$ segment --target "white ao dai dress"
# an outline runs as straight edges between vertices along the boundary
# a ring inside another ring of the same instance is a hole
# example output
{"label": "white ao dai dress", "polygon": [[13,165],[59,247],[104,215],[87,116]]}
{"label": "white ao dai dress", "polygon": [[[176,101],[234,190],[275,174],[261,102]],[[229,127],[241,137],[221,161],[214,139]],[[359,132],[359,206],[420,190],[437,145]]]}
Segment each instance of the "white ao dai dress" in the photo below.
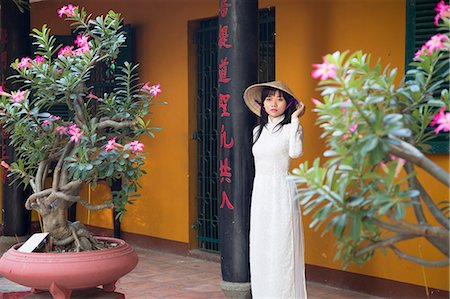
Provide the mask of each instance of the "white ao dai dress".
{"label": "white ao dai dress", "polygon": [[[303,246],[303,236],[300,210],[295,199],[296,185],[287,179],[291,158],[298,158],[303,152],[303,131],[297,118],[282,127],[275,126],[284,119],[284,115],[268,121],[252,150],[255,161],[255,175],[252,194],[250,224],[250,265],[252,296],[256,299],[263,298],[307,298],[305,278]],[[255,137],[258,126],[253,131]]]}

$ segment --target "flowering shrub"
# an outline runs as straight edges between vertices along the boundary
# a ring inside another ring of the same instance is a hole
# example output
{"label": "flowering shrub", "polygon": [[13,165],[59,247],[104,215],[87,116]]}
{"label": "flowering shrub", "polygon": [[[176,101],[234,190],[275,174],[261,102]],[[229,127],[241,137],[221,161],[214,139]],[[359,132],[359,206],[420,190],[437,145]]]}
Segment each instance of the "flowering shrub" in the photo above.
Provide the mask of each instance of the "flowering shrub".
{"label": "flowering shrub", "polygon": [[[441,203],[432,199],[416,177],[415,166],[421,167],[439,182],[449,187],[450,177],[448,173],[425,156],[419,149],[426,149],[428,140],[434,138],[434,134],[450,131],[449,95],[447,87],[449,82],[450,18],[450,7],[442,1],[438,5],[435,21],[444,31],[432,37],[416,54],[411,66],[400,86],[395,85],[397,70],[387,67],[383,69],[379,62],[372,63],[371,56],[359,51],[353,54],[336,52],[325,56],[321,64],[314,64],[313,77],[318,79],[323,101],[313,99],[318,116],[317,123],[324,131],[321,137],[326,139],[327,151],[323,154],[329,158],[322,167],[318,157],[310,168],[306,161],[293,171],[293,177],[298,184],[299,198],[305,214],[313,213],[311,227],[317,229],[325,223],[324,233],[332,229],[338,243],[337,258],[341,258],[345,266],[351,261],[362,263],[371,258],[376,248],[389,248],[401,257],[428,266],[446,266],[449,262],[449,234],[448,199]],[[397,243],[416,238],[425,238],[445,256],[442,260],[430,261],[406,253],[397,248]],[[417,223],[404,220],[407,209],[412,209]],[[430,224],[424,215],[424,209],[428,209],[434,219]],[[406,176],[400,174],[403,168]],[[435,130],[428,130],[431,125]]]}
{"label": "flowering shrub", "polygon": [[[10,91],[0,90],[0,121],[10,136],[10,145],[16,149],[18,160],[9,165],[2,160],[2,166],[17,180],[31,186],[33,193],[26,201],[26,208],[36,210],[42,218],[44,231],[50,232],[54,245],[60,246],[62,250],[87,250],[95,247],[95,241],[85,229],[79,226],[67,223],[64,214],[68,207],[77,202],[92,210],[115,208],[121,218],[126,210],[126,204],[132,202],[140,185],[137,180],[146,172],[142,169],[145,157],[144,146],[138,139],[143,134],[153,135],[149,120],[144,120],[153,102],[153,98],[161,92],[160,85],[141,84],[136,72],[137,66],[126,63],[120,68],[115,77],[117,85],[113,92],[94,95],[89,80],[94,66],[116,58],[126,37],[122,29],[120,14],[110,11],[107,15],[91,18],[83,8],[67,5],[58,10],[58,15],[71,21],[78,35],[73,45],[58,46],[46,25],[40,30],[34,28],[31,35],[37,48],[34,58],[26,57],[17,60],[11,65],[18,73],[12,77],[21,85],[19,90]],[[101,179],[111,183],[113,179],[121,179],[123,189],[102,205],[93,206],[80,197],[79,193],[83,184],[90,183],[94,185]],[[48,113],[52,106],[65,103],[73,116],[66,119]],[[51,187],[46,188],[44,182],[51,174]]]}

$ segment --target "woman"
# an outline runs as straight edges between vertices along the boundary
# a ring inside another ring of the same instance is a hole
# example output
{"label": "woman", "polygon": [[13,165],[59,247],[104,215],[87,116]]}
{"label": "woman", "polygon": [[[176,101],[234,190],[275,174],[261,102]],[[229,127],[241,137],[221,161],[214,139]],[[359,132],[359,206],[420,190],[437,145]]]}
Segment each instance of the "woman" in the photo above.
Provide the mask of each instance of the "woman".
{"label": "woman", "polygon": [[259,116],[260,123],[253,131],[253,146],[252,150],[255,161],[255,174],[252,197],[250,223],[250,267],[252,292],[253,298],[307,298],[304,272],[303,237],[299,208],[295,198],[295,185],[287,180],[290,159],[299,157],[303,152],[303,131],[297,119],[305,113],[304,105],[297,101],[290,89],[282,81],[275,81],[249,86],[244,93],[244,100],[250,110]]}

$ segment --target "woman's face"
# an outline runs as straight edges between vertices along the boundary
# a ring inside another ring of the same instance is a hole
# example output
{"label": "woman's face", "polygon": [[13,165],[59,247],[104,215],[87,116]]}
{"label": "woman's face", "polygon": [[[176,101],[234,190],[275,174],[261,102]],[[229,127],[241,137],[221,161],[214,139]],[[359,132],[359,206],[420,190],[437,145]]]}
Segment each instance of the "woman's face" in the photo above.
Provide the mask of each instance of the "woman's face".
{"label": "woman's face", "polygon": [[263,105],[265,110],[270,117],[276,117],[280,116],[285,112],[287,103],[283,96],[283,94],[278,90],[276,90],[276,91],[269,94],[264,100]]}

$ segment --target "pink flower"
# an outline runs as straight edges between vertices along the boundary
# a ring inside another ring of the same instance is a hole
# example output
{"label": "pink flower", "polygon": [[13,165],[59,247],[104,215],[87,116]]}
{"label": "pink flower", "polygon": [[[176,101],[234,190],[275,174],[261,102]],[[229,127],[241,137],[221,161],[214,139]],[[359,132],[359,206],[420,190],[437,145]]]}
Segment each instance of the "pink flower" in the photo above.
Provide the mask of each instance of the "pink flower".
{"label": "pink flower", "polygon": [[158,85],[154,85],[150,88],[149,92],[153,94],[153,96],[155,96],[159,93],[161,93],[160,84],[156,84]]}
{"label": "pink flower", "polygon": [[72,124],[69,129],[68,134],[71,135],[70,140],[71,141],[78,143],[78,142],[82,135],[80,132],[81,131],[80,128],[78,128],[76,124]]}
{"label": "pink flower", "polygon": [[57,132],[61,135],[67,134],[68,130],[68,128],[64,126],[58,126],[56,129]]}
{"label": "pink flower", "polygon": [[358,124],[354,124],[356,125],[352,125],[349,127],[349,131],[353,133],[354,132],[357,130]]}
{"label": "pink flower", "polygon": [[117,146],[120,144],[116,143],[116,139],[114,138],[113,138],[108,141],[108,142],[105,146],[105,150],[103,151],[107,152],[111,150],[117,150]]}
{"label": "pink flower", "polygon": [[320,102],[320,101],[314,98],[312,98],[312,102],[317,106],[323,103]]}
{"label": "pink flower", "polygon": [[85,52],[89,52],[90,50],[89,40],[89,36],[85,36],[81,34],[79,34],[74,42],[78,45],[79,48],[74,51],[74,55],[78,56],[79,55],[83,54]]}
{"label": "pink flower", "polygon": [[447,38],[447,36],[439,33],[430,38],[425,44],[425,45],[428,49],[428,50],[431,54],[434,50],[438,50],[444,48],[444,44],[443,43]]}
{"label": "pink flower", "polygon": [[16,103],[22,102],[25,98],[26,91],[22,91],[18,90],[20,91],[12,92],[11,98],[12,96],[13,101]]}
{"label": "pink flower", "polygon": [[437,135],[440,131],[444,131],[446,132],[450,131],[450,112],[446,112],[448,113],[437,114],[439,115],[439,117],[436,122],[438,126],[434,131]]}
{"label": "pink flower", "polygon": [[11,169],[10,168],[10,165],[6,162],[2,160],[0,164],[0,165],[6,169],[7,170]]}
{"label": "pink flower", "polygon": [[422,55],[431,55],[431,53],[429,53],[428,49],[429,48],[424,45],[415,53],[413,60],[417,61],[418,60],[420,59]]}
{"label": "pink flower", "polygon": [[37,55],[36,54],[35,61],[37,64],[42,64],[40,63],[44,62],[45,58],[41,56]]}
{"label": "pink flower", "polygon": [[437,14],[434,19],[434,23],[437,27],[439,24],[439,19],[443,17],[449,17],[450,15],[450,5],[446,5],[443,0],[441,0],[437,5],[435,9],[435,10],[437,13]]}
{"label": "pink flower", "polygon": [[144,149],[144,144],[139,142],[140,141],[133,141],[129,143],[130,146],[133,151],[141,151],[141,153]]}
{"label": "pink flower", "polygon": [[74,9],[78,7],[71,5],[73,4],[69,4],[69,5],[61,7],[61,8],[57,10],[58,14],[59,17],[62,18],[64,14],[65,15],[68,17],[73,17],[74,15]]}
{"label": "pink flower", "polygon": [[49,126],[50,125],[50,121],[49,120],[46,120],[42,121],[41,125],[44,126]]}
{"label": "pink flower", "polygon": [[397,157],[398,156],[392,155],[390,157],[393,161],[397,160],[397,165],[395,169],[394,176],[395,177],[397,177],[401,170],[403,166],[406,162],[405,159]]}
{"label": "pink flower", "polygon": [[387,166],[384,162],[380,162],[379,164],[381,168],[382,168],[385,173],[387,173],[389,170]]}
{"label": "pink flower", "polygon": [[93,91],[90,91],[88,95],[87,94],[86,98],[91,99],[99,100],[99,97],[98,97],[91,92]]}
{"label": "pink flower", "polygon": [[312,77],[316,79],[320,77],[320,80],[325,80],[331,78],[335,78],[337,74],[336,69],[337,71],[337,66],[334,64],[330,63],[325,59],[327,58],[323,58],[323,63],[321,64],[313,64],[313,67],[316,68],[312,73]]}
{"label": "pink flower", "polygon": [[60,120],[62,118],[60,116],[50,115],[49,118],[52,119],[56,120]]}
{"label": "pink flower", "polygon": [[141,88],[144,90],[146,90],[154,96],[155,96],[159,93],[161,93],[160,84],[149,86],[150,82],[146,82],[144,86]]}
{"label": "pink flower", "polygon": [[62,56],[67,57],[72,55],[73,53],[73,46],[66,46],[62,48],[61,48],[58,53],[58,56]]}
{"label": "pink flower", "polygon": [[346,133],[341,136],[341,140],[344,140],[348,138],[349,134],[347,133]]}
{"label": "pink flower", "polygon": [[79,34],[74,42],[75,42],[80,48],[88,46],[89,48],[89,41],[88,43],[89,37],[90,36],[85,36],[81,34]]}
{"label": "pink flower", "polygon": [[69,135],[71,135],[70,140],[71,141],[76,142],[74,143],[78,143],[80,138],[81,138],[82,134],[81,136],[81,133],[77,132],[73,132]]}
{"label": "pink flower", "polygon": [[19,62],[17,66],[19,69],[24,68],[28,68],[32,66],[32,61],[29,57],[25,57],[23,58],[22,58],[20,62]]}
{"label": "pink flower", "polygon": [[438,124],[438,120],[444,115],[445,107],[442,107],[438,113],[439,114],[434,115],[434,117],[432,121],[430,122],[430,126],[436,126],[434,125]]}

